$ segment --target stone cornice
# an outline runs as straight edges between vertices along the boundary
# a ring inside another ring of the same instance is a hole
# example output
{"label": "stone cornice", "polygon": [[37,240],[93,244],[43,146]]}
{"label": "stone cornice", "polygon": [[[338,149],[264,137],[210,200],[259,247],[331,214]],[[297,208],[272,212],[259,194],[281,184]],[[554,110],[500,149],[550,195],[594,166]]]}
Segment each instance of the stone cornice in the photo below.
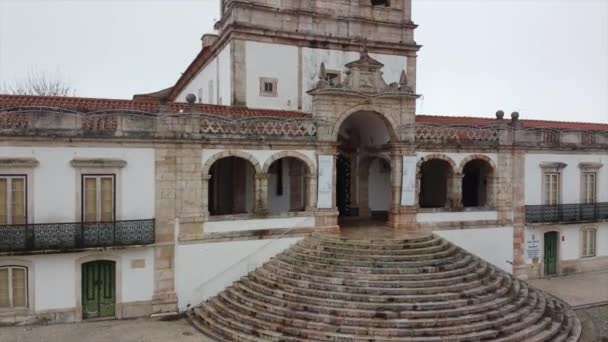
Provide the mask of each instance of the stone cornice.
{"label": "stone cornice", "polygon": [[566,165],[568,164],[561,162],[542,162],[539,166],[543,169],[551,169],[560,170],[568,166]]}
{"label": "stone cornice", "polygon": [[37,159],[33,158],[0,158],[0,168],[33,168],[39,165],[39,163]]}
{"label": "stone cornice", "polygon": [[78,168],[112,168],[116,169],[123,168],[127,165],[126,161],[119,159],[114,159],[92,158],[74,158],[70,163],[73,167]]}
{"label": "stone cornice", "polygon": [[602,169],[603,164],[598,162],[582,162],[578,164],[579,168],[585,170],[599,170],[601,167]]}

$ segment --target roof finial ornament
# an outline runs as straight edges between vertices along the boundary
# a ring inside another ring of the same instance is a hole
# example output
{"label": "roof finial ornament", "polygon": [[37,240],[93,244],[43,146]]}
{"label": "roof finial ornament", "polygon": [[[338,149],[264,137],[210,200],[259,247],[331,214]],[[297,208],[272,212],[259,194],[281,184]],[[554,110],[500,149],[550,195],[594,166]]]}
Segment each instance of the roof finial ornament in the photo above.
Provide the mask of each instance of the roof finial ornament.
{"label": "roof finial ornament", "polygon": [[401,72],[399,84],[403,87],[408,85],[407,75],[406,74],[405,70],[402,70]]}
{"label": "roof finial ornament", "polygon": [[326,80],[327,78],[325,63],[323,61],[320,66],[319,79],[322,80]]}
{"label": "roof finial ornament", "polygon": [[361,58],[368,57],[369,55],[369,51],[367,47],[367,42],[364,42],[364,43],[361,50],[360,54]]}

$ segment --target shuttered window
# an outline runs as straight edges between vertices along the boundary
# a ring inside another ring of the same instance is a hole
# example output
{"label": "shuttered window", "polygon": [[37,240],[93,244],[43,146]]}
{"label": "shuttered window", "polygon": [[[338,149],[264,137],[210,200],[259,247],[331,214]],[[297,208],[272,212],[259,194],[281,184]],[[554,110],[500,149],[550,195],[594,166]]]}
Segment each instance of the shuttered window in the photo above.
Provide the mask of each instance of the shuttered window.
{"label": "shuttered window", "polygon": [[546,172],[544,175],[544,204],[549,205],[556,205],[560,203],[560,196],[561,198],[560,189],[560,174],[556,172]]}
{"label": "shuttered window", "polygon": [[583,257],[592,257],[596,256],[596,230],[592,228],[588,229],[583,230]]}
{"label": "shuttered window", "polygon": [[596,172],[583,172],[582,177],[583,203],[586,204],[592,204],[596,202]]}
{"label": "shuttered window", "polygon": [[85,222],[105,222],[114,221],[115,217],[114,211],[115,177],[114,175],[83,175],[83,217]]}
{"label": "shuttered window", "polygon": [[26,223],[26,176],[0,176],[0,224],[22,224]]}
{"label": "shuttered window", "polygon": [[27,269],[23,267],[13,266],[7,267],[0,267],[0,308],[26,308],[28,305],[27,290]]}

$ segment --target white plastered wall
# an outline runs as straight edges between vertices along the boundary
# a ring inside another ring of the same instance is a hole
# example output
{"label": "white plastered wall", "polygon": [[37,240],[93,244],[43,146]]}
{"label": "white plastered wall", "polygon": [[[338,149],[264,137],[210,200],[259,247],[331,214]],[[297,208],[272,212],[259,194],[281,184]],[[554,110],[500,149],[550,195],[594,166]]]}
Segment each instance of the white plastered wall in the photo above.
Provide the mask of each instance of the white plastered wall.
{"label": "white plastered wall", "polygon": [[525,233],[526,244],[524,248],[525,261],[529,264],[533,262],[526,249],[527,241],[538,240],[540,247],[539,261],[544,259],[544,234],[553,231],[558,232],[559,239],[558,242],[558,250],[559,260],[574,260],[582,258],[582,230],[586,228],[592,228],[596,229],[596,257],[604,257],[608,256],[608,223],[604,222],[597,223],[575,224],[552,226],[526,226]]}
{"label": "white plastered wall", "polygon": [[513,256],[513,227],[488,227],[488,228],[453,230],[438,230],[433,232],[456,245],[485,260],[507,272],[512,273],[512,265],[508,262],[512,262]]}
{"label": "white plastered wall", "polygon": [[[279,109],[298,110],[298,48],[294,46],[263,43],[246,41],[246,99],[248,107],[261,108]],[[260,78],[274,78],[278,80],[277,85],[277,96],[260,96]]]}
{"label": "white plastered wall", "polygon": [[176,288],[178,299],[178,306],[180,311],[184,311],[190,306],[197,305],[217,294],[249,272],[260,266],[274,256],[300,240],[302,238],[286,238],[288,239],[244,241],[180,245],[176,249]]}
{"label": "white plastered wall", "polygon": [[[199,89],[202,96],[202,103],[230,105],[231,94],[231,56],[230,52],[232,43],[228,43],[220,52],[217,56],[212,59],[207,65],[200,70],[197,74],[178,95],[175,102],[186,102],[186,96],[191,93],[197,96],[198,103]],[[210,97],[209,84],[211,80],[213,83],[213,98]]]}
{"label": "white plastered wall", "polygon": [[119,159],[126,161],[127,165],[120,170],[120,181],[116,183],[122,188],[116,188],[117,194],[121,198],[117,202],[121,207],[117,208],[118,220],[145,219],[155,218],[155,193],[154,150],[142,148],[100,148],[78,147],[26,147],[0,146],[0,158],[35,158],[40,164],[34,168],[33,179],[28,179],[28,187],[32,187],[33,198],[27,200],[33,202],[32,211],[28,213],[28,220],[32,223],[50,223],[75,222],[81,220],[77,215],[77,207],[80,203],[77,175],[76,169],[70,165],[70,161],[76,158],[96,158]]}
{"label": "white plastered wall", "polygon": [[540,166],[543,163],[560,162],[568,165],[561,170],[561,203],[568,204],[580,203],[581,197],[581,170],[578,163],[586,163],[591,162],[598,163],[602,163],[603,167],[598,170],[597,181],[597,197],[598,202],[608,202],[608,154],[561,154],[557,153],[549,154],[540,154],[528,153],[525,157],[525,205],[537,205],[542,204],[542,170]]}
{"label": "white plastered wall", "polygon": [[382,170],[382,162],[384,162],[377,158],[372,161],[370,165],[368,182],[369,206],[371,211],[388,211],[390,199],[390,169],[386,170]]}
{"label": "white plastered wall", "polygon": [[[55,310],[74,309],[79,301],[77,287],[79,283],[77,278],[78,260],[86,256],[91,257],[97,256],[95,252],[8,257],[0,257],[0,264],[4,260],[23,260],[28,261],[32,264],[33,286],[34,298],[29,299],[34,305],[34,312],[40,312]],[[116,298],[118,303],[126,303],[152,300],[154,289],[154,248],[139,248],[119,251],[105,252],[99,255],[99,260],[104,260],[104,256],[109,254],[118,259],[120,263],[116,268],[121,274],[115,278],[120,280],[120,284],[115,285],[120,288],[120,298]],[[143,260],[145,267],[132,268],[132,260]]]}

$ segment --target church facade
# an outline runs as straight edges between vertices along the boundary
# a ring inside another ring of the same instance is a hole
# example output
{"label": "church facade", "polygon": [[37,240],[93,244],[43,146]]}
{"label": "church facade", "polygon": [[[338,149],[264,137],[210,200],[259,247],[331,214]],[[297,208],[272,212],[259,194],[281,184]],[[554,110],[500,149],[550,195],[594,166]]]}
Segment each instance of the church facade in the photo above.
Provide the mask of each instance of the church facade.
{"label": "church facade", "polygon": [[608,268],[608,165],[608,124],[528,120],[499,111],[491,118],[416,115],[416,59],[420,46],[415,42],[410,0],[246,0],[222,0],[216,35],[203,35],[201,52],[172,87],[155,93],[135,95],[133,100],[120,100],[0,95],[0,324],[77,321],[101,317],[125,318],[183,311],[204,301],[300,239],[315,232],[336,232],[366,225],[388,230],[431,231],[521,279],[557,276]]}

